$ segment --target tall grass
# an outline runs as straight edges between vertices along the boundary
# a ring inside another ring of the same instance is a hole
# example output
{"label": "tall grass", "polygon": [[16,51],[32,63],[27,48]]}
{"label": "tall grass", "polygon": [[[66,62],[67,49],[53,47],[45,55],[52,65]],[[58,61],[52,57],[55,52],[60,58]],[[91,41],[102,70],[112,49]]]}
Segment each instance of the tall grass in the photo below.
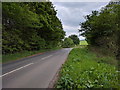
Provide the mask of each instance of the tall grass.
{"label": "tall grass", "polygon": [[[91,52],[86,48],[74,48],[70,53],[68,59],[65,64],[64,64],[60,73],[60,77],[57,83],[56,88],[66,89],[71,88],[75,89],[80,88],[112,88],[120,88],[118,84],[118,76],[117,67],[116,69],[115,65],[108,64],[109,61],[113,60],[113,58],[102,58],[103,61],[101,61],[101,58],[98,58],[96,54],[92,52]],[[104,60],[105,60],[107,61],[105,63]],[[110,60],[106,60],[106,59],[108,59]]]}

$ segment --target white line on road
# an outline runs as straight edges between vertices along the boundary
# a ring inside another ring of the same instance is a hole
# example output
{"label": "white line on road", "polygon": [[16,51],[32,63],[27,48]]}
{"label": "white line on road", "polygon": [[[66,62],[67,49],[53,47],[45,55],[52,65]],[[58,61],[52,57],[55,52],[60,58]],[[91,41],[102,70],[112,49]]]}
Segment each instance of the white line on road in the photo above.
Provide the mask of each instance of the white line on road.
{"label": "white line on road", "polygon": [[35,63],[30,63],[17,69],[11,71],[0,76],[1,77],[2,77],[14,72],[26,67],[31,65]]}
{"label": "white line on road", "polygon": [[54,55],[49,55],[49,56],[42,58],[42,60],[46,59]]}

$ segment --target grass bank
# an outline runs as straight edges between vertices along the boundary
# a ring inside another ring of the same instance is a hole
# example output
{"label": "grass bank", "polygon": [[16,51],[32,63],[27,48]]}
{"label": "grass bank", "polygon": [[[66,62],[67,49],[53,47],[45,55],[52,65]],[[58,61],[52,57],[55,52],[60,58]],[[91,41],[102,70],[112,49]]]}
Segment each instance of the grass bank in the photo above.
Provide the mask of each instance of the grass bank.
{"label": "grass bank", "polygon": [[17,60],[22,58],[36,54],[41,53],[48,51],[60,49],[61,48],[54,48],[50,49],[44,49],[36,51],[25,51],[12,54],[2,55],[2,61],[0,62],[4,63]]}
{"label": "grass bank", "polygon": [[85,40],[81,40],[80,43],[80,45],[88,45],[87,41]]}
{"label": "grass bank", "polygon": [[112,88],[120,88],[118,85],[118,74],[117,69],[115,65],[116,64],[112,64],[108,63],[113,61],[111,60],[115,60],[114,57],[100,57],[98,58],[96,54],[90,51],[86,48],[74,48],[70,53],[66,62],[63,66],[60,72],[60,77],[56,85],[56,88],[66,89],[69,88],[75,88],[73,89],[80,88]]}

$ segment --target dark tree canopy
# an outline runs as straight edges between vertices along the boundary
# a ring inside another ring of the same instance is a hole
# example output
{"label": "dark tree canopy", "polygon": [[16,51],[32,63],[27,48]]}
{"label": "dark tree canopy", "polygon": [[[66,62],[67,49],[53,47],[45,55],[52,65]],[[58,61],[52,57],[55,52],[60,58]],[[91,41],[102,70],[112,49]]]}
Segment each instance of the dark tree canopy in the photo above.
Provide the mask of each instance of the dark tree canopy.
{"label": "dark tree canopy", "polygon": [[86,16],[86,21],[80,24],[81,25],[81,29],[79,31],[83,33],[81,35],[86,37],[86,39],[89,44],[89,45],[99,47],[97,46],[104,48],[106,49],[104,50],[109,50],[114,54],[116,54],[119,46],[120,46],[120,43],[118,46],[118,40],[120,39],[118,39],[120,35],[120,17],[119,19],[120,15],[120,5],[116,5],[115,4],[111,5],[108,5],[103,9],[99,12],[97,11],[93,11],[92,14]]}
{"label": "dark tree canopy", "polygon": [[2,34],[3,32],[2,39],[3,43],[2,47],[3,51],[2,49],[3,54],[19,52],[25,50],[37,50],[45,48],[48,48],[57,47],[59,43],[64,38],[65,34],[65,33],[63,30],[61,22],[57,17],[56,15],[57,13],[52,3],[50,2],[3,2],[2,5],[2,28],[3,26]]}
{"label": "dark tree canopy", "polygon": [[71,38],[73,41],[75,45],[77,45],[81,42],[80,41],[77,35],[72,35],[68,37]]}

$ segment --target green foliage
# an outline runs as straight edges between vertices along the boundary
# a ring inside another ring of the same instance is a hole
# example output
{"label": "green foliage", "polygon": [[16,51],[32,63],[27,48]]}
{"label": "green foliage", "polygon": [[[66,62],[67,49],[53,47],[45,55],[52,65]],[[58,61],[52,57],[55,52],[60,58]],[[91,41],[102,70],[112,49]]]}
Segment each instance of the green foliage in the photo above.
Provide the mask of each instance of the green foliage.
{"label": "green foliage", "polygon": [[63,43],[63,47],[68,48],[73,46],[74,44],[73,40],[70,38],[65,38]]}
{"label": "green foliage", "polygon": [[2,47],[3,51],[2,52],[3,54],[7,54],[24,51],[25,50],[30,50],[28,51],[34,50],[38,50],[46,48],[50,48],[57,47],[59,43],[64,38],[65,34],[65,33],[63,30],[61,22],[57,17],[56,15],[57,13],[53,6],[54,5],[50,2],[19,2],[21,3],[13,2],[3,2],[2,5],[2,25],[3,29],[2,32],[3,34],[2,39],[3,43]]}
{"label": "green foliage", "polygon": [[[65,64],[64,64],[60,73],[60,77],[57,83],[56,88],[64,89],[67,90],[69,88],[75,89],[80,88],[120,88],[119,86],[118,79],[118,75],[117,68],[114,66],[101,61],[102,62],[97,62],[99,61],[102,59],[97,57],[96,58],[96,54],[92,52],[91,52],[86,48],[74,48],[70,53],[68,59]],[[109,58],[108,62],[113,59],[111,59]],[[106,57],[105,59],[107,59]],[[97,59],[98,61],[96,61]]]}
{"label": "green foliage", "polygon": [[73,41],[75,45],[77,45],[81,42],[80,41],[77,35],[72,35],[68,37],[71,38]]}
{"label": "green foliage", "polygon": [[120,19],[118,18],[118,14],[120,11],[120,5],[107,5],[106,7],[99,12],[97,11],[93,11],[92,14],[86,16],[86,21],[80,24],[81,25],[81,29],[78,31],[83,32],[81,35],[85,36],[87,41],[89,45],[94,46],[98,46],[104,48],[106,49],[104,50],[111,50],[111,52],[114,56],[117,53],[118,45],[117,46],[118,40],[117,42],[119,35],[120,37],[119,32],[119,21]]}

